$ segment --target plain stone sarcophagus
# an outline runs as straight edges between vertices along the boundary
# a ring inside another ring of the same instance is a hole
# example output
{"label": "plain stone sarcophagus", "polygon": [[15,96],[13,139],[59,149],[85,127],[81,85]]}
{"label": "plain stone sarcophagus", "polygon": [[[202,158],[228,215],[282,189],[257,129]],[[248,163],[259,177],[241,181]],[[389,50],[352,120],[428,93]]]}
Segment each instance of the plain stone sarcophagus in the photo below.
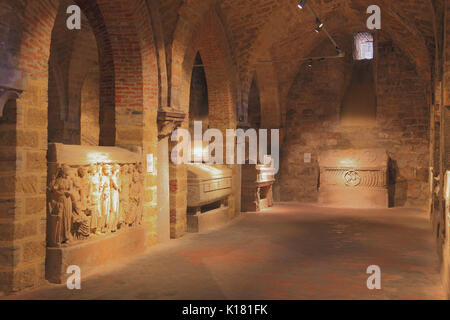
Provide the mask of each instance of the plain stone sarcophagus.
{"label": "plain stone sarcophagus", "polygon": [[228,211],[229,211],[228,202],[228,198],[231,194],[232,190],[232,170],[224,166],[216,166],[201,163],[197,164],[190,164],[187,166],[188,170],[188,191],[187,202],[188,210],[187,223],[189,232],[201,232],[209,230],[224,224],[229,220]]}
{"label": "plain stone sarcophagus", "polygon": [[347,149],[345,150],[332,150],[324,152],[319,155],[320,176],[319,197],[319,203],[326,205],[341,207],[360,208],[386,208],[389,206],[388,185],[388,155],[384,149]]}
{"label": "plain stone sarcophagus", "polygon": [[47,215],[46,279],[55,283],[63,283],[68,276],[67,267],[74,265],[80,267],[84,275],[89,274],[101,267],[125,258],[144,252],[147,239],[146,231],[142,224],[144,175],[141,150],[134,152],[116,147],[99,147],[68,145],[53,143],[48,148]]}

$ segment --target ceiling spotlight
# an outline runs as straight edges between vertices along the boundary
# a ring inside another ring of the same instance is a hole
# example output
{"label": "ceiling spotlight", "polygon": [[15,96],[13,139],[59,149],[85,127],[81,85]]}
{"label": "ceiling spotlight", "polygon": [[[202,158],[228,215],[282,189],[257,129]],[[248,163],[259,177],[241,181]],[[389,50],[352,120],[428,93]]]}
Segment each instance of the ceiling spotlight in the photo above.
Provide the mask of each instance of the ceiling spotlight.
{"label": "ceiling spotlight", "polygon": [[320,20],[321,19],[317,18],[316,21],[317,26],[315,30],[318,34],[321,31],[324,25]]}
{"label": "ceiling spotlight", "polygon": [[300,2],[299,0],[298,6],[301,10],[302,9],[304,8],[306,4],[306,0],[301,0]]}
{"label": "ceiling spotlight", "polygon": [[311,59],[309,59],[307,65],[310,69],[311,68],[313,64],[313,60]]}

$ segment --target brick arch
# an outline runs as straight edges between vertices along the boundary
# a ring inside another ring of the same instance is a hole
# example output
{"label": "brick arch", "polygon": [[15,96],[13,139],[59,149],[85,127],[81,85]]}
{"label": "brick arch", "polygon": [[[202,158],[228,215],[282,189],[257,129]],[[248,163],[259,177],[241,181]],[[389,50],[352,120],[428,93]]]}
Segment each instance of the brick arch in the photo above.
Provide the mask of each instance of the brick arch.
{"label": "brick arch", "polygon": [[[114,73],[110,81],[110,89],[115,93],[109,96],[113,98],[115,111],[108,115],[102,113],[100,121],[111,121],[111,134],[107,137],[114,136],[114,145],[128,148],[141,147],[144,154],[157,154],[157,115],[159,95],[157,54],[156,52],[152,26],[152,20],[146,0],[120,0],[112,2],[108,0],[97,0],[102,20],[92,17],[92,21],[100,25],[91,24],[95,34],[97,29],[107,34],[110,42],[110,47],[105,48],[98,44],[100,55],[111,52]],[[155,173],[147,173],[144,182],[143,222],[148,232],[147,244],[152,246],[156,241],[157,205]],[[86,7],[93,3],[91,0],[77,0]],[[95,13],[90,9],[86,13],[89,20],[89,13]],[[145,159],[143,159],[144,167],[146,166]],[[100,24],[104,20],[104,25]]]}
{"label": "brick arch", "polygon": [[[19,68],[27,73],[33,81],[41,82],[48,77],[48,63],[50,52],[51,40],[51,36],[58,10],[59,1],[55,0],[46,0],[42,1],[31,1],[25,9],[23,33],[21,44],[19,59]],[[101,79],[100,96],[102,108],[101,117],[104,124],[102,129],[101,138],[101,144],[106,145],[114,145],[114,137],[114,120],[115,100],[114,102],[115,88],[114,82],[115,76],[115,71],[113,59],[113,53],[108,33],[99,7],[95,1],[80,0],[74,2],[79,5],[91,24],[97,43],[99,50]],[[60,19],[65,19],[63,14]]]}
{"label": "brick arch", "polygon": [[[96,69],[98,73],[99,71],[98,65],[99,61],[98,56],[98,51],[93,33],[89,32],[83,32],[78,34],[75,40],[70,60],[68,75],[69,79],[68,86],[69,101],[68,120],[78,124],[79,126],[81,119],[81,90],[84,82],[89,73]],[[81,142],[81,131],[78,127],[79,134],[77,138],[78,145]]]}
{"label": "brick arch", "polygon": [[[51,42],[51,35],[60,2],[56,0],[29,1],[13,7],[20,19],[20,27],[12,64],[28,74],[28,87],[17,101],[17,120],[13,123],[16,139],[15,151],[11,157],[17,165],[6,179],[11,182],[6,189],[0,190],[1,208],[10,211],[11,220],[0,222],[1,230],[9,230],[1,239],[13,242],[21,256],[19,260],[13,259],[6,265],[0,265],[0,273],[7,269],[4,275],[6,280],[0,289],[9,292],[37,286],[44,280],[45,244],[46,231],[42,223],[46,216],[47,145],[48,107],[47,103],[48,79],[48,64]],[[156,154],[157,136],[156,116],[158,101],[158,77],[152,31],[147,7],[144,0],[121,1],[99,0],[76,0],[87,18],[96,37],[100,60],[101,85],[100,90],[101,103],[103,110],[101,114],[103,124],[101,145],[138,146],[143,148],[144,152]],[[155,242],[156,205],[156,183],[153,175],[146,175],[145,180],[144,224],[148,231],[148,244]]]}
{"label": "brick arch", "polygon": [[[171,106],[186,113],[189,113],[190,88],[192,71],[196,54],[200,54],[204,65],[208,89],[209,121],[210,127],[223,130],[236,127],[236,112],[235,108],[237,99],[237,72],[232,60],[225,32],[219,18],[213,9],[206,11],[208,7],[203,2],[202,20],[188,20],[183,16],[186,11],[180,10],[179,24],[175,32],[171,60]],[[186,232],[186,193],[187,189],[186,168],[182,165],[176,166],[171,162],[170,167],[170,189],[171,238],[179,238]],[[188,127],[188,119],[184,122],[183,127]],[[181,34],[180,30],[187,30]],[[191,23],[187,27],[186,23]]]}
{"label": "brick arch", "polygon": [[[173,34],[173,40],[171,49],[168,53],[170,95],[169,100],[172,107],[179,110],[185,110],[189,100],[185,90],[187,81],[190,81],[190,71],[197,51],[200,51],[203,59],[202,50],[215,50],[221,55],[223,63],[228,69],[227,76],[232,88],[231,91],[235,104],[239,104],[238,72],[237,67],[232,58],[230,47],[224,27],[214,5],[214,1],[201,1],[197,0],[188,3],[184,3],[178,11],[178,21]],[[207,49],[207,44],[203,44],[204,49],[201,48],[200,37],[203,32],[205,37],[211,37],[214,43]],[[207,22],[212,29],[210,30],[204,29]],[[211,68],[217,69],[218,62],[214,66],[210,63]],[[213,44],[216,48],[212,49]],[[206,67],[207,62],[204,61]]]}
{"label": "brick arch", "polygon": [[281,110],[279,98],[278,81],[278,77],[273,63],[267,63],[256,68],[255,72],[258,78],[258,82],[260,95],[261,113],[261,128],[281,128]]}
{"label": "brick arch", "polygon": [[[311,30],[314,23],[312,16],[306,10],[299,15],[293,7],[280,6],[273,13],[271,17],[261,29],[256,40],[252,44],[248,66],[241,73],[243,102],[246,103],[250,86],[251,76],[253,72],[262,66],[258,60],[277,60],[281,54],[289,55],[288,51],[279,50],[278,54],[272,55],[268,54],[271,50],[273,43],[283,43],[286,34],[292,34],[292,30],[305,30],[304,26],[311,26],[310,31],[298,33],[292,41],[291,56],[299,55],[305,56],[313,49],[316,44],[317,35]],[[432,60],[424,37],[414,26],[414,18],[403,11],[397,12],[388,1],[381,1],[382,12],[382,28],[388,32],[396,43],[404,50],[408,58],[415,63],[417,71],[423,79],[424,83],[430,83],[431,75],[431,64]],[[364,30],[366,19],[365,11],[368,5],[360,1],[352,1],[351,6],[341,6],[338,14],[324,3],[320,6],[324,13],[320,18],[326,22],[327,29],[330,33],[339,32],[344,27],[352,26]],[[281,127],[284,123],[286,110],[284,110],[286,95],[301,64],[295,64],[295,60],[292,64],[281,66],[275,63],[279,76],[279,91],[281,119]],[[288,24],[279,23],[280,20],[293,21]],[[425,14],[429,15],[428,9]]]}
{"label": "brick arch", "polygon": [[[234,71],[231,65],[230,53],[227,51],[225,34],[216,14],[211,10],[206,16],[204,21],[195,33],[191,47],[186,54],[183,66],[182,83],[185,88],[190,88],[192,69],[197,51],[202,58],[206,75],[206,79],[208,86],[209,122],[211,127],[221,129],[231,128],[235,127],[236,120],[235,109],[234,107],[236,98],[233,94],[235,92],[233,80]],[[189,110],[189,90],[182,89],[183,93],[180,100],[183,110]]]}
{"label": "brick arch", "polygon": [[247,123],[249,123],[251,128],[257,129],[263,128],[262,125],[261,102],[261,98],[260,81],[257,72],[255,72],[252,77],[251,86],[250,86],[248,102],[248,119]]}
{"label": "brick arch", "polygon": [[[100,73],[98,69],[99,61],[97,43],[93,32],[85,16],[82,16],[82,26],[81,30],[69,30],[66,26],[66,18],[67,20],[66,8],[74,2],[67,0],[61,3],[52,32],[52,35],[49,64],[49,99],[48,103],[49,121],[48,129],[50,142],[58,142],[70,144],[80,144],[81,140],[80,124],[81,112],[81,88],[86,77],[94,68]],[[100,81],[97,85],[97,89],[99,92],[100,85]],[[99,141],[100,131],[96,140]],[[96,126],[100,126],[97,121]]]}

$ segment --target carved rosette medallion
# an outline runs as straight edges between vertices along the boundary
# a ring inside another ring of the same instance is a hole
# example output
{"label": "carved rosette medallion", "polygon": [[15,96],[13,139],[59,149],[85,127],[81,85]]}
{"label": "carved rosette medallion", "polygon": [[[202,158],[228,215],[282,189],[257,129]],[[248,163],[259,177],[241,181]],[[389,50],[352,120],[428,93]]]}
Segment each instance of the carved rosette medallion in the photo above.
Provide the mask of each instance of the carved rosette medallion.
{"label": "carved rosette medallion", "polygon": [[361,184],[361,178],[358,172],[353,170],[348,170],[350,171],[345,172],[344,176],[345,184],[346,186],[355,187]]}

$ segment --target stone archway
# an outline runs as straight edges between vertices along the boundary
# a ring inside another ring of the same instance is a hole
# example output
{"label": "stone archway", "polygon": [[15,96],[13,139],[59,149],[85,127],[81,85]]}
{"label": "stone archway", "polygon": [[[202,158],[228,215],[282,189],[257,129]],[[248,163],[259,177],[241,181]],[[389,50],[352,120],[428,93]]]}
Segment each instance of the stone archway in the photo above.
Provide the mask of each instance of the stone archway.
{"label": "stone archway", "polygon": [[[208,87],[209,126],[224,131],[228,128],[232,129],[236,127],[236,94],[237,90],[235,85],[232,71],[234,69],[223,27],[215,11],[211,10],[204,15],[202,22],[192,29],[191,45],[188,45],[186,35],[175,39],[173,44],[172,61],[171,104],[176,108],[187,114],[189,110],[191,79],[195,58],[198,52],[202,58]],[[181,237],[186,232],[186,219],[187,173],[184,165],[175,165],[171,162],[170,167],[171,238]],[[232,211],[236,212],[240,202],[234,198]],[[179,51],[183,42],[187,46],[185,51]],[[188,129],[188,121],[184,121],[182,127]],[[234,188],[240,188],[240,182],[235,183]],[[171,148],[176,144],[171,144]]]}
{"label": "stone archway", "polygon": [[[15,113],[14,120],[8,125],[17,138],[7,142],[13,144],[14,154],[11,159],[15,164],[8,176],[11,181],[7,189],[0,191],[1,206],[10,211],[10,218],[0,223],[3,240],[9,241],[17,250],[17,254],[9,258],[1,268],[1,290],[9,293],[40,285],[44,278],[45,245],[46,231],[45,227],[47,170],[46,156],[47,148],[47,121],[48,62],[50,53],[51,35],[60,2],[53,0],[43,0],[21,4],[11,1],[11,11],[18,14],[15,29],[15,38],[10,65],[27,74],[28,86],[17,101],[17,107],[12,110],[8,107],[8,113]],[[158,100],[158,72],[148,9],[145,1],[128,1],[122,6],[112,5],[109,1],[80,0],[75,2],[84,12],[96,38],[99,51],[101,122],[100,145],[114,145],[132,149],[139,146],[145,154],[156,154],[157,146],[157,134],[156,119]],[[144,224],[147,229],[147,246],[155,242],[156,204],[156,184],[154,172],[145,175],[145,198],[142,210],[144,215]],[[124,13],[123,8],[129,8],[130,13],[125,20],[121,19]]]}

